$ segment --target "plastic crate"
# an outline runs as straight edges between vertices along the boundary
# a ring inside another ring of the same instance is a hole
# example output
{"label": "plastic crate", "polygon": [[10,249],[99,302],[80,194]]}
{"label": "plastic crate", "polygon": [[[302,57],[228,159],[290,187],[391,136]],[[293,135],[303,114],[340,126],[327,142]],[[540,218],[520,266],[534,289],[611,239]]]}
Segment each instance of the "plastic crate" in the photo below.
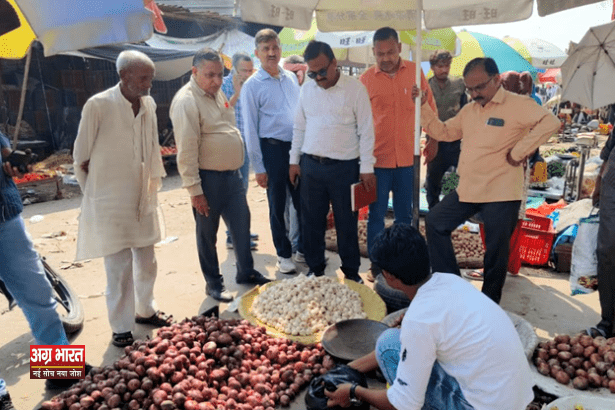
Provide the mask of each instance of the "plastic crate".
{"label": "plastic crate", "polygon": [[518,251],[521,262],[533,265],[545,265],[548,263],[551,250],[555,236],[554,230],[544,231],[528,228],[524,228],[522,225],[520,234]]}
{"label": "plastic crate", "polygon": [[521,226],[522,229],[529,229],[541,231],[551,231],[553,228],[553,220],[547,217],[530,214],[526,213],[526,219],[522,221]]}

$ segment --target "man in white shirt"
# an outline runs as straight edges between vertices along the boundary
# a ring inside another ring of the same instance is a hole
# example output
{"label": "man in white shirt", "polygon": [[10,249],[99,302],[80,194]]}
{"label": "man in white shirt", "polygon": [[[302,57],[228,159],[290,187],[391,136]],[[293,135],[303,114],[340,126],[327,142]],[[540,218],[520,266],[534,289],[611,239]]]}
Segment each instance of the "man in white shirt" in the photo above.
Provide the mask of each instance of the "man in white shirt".
{"label": "man in white shirt", "polygon": [[106,296],[109,320],[113,333],[112,343],[119,347],[133,344],[134,322],[158,326],[172,324],[172,319],[157,310],[153,295],[157,266],[153,245],[161,240],[157,212],[157,191],[165,174],[159,147],[155,103],[149,93],[155,73],[154,63],[144,54],[136,51],[123,51],[118,57],[116,65],[120,80],[119,84],[90,98],[85,104],[73,152],[75,173],[83,194],[77,244],[77,260],[103,257],[107,276]]}
{"label": "man in white shirt", "polygon": [[296,184],[300,175],[301,219],[305,258],[310,270],[309,274],[320,276],[324,274],[326,263],[324,252],[325,242],[326,219],[331,201],[336,227],[339,253],[342,263],[341,269],[347,279],[363,282],[358,274],[360,263],[357,227],[357,213],[352,211],[350,185],[361,180],[368,191],[376,188],[373,167],[375,160],[373,155],[374,133],[370,101],[365,87],[357,80],[340,73],[331,47],[324,42],[311,41],[303,54],[309,69],[306,75],[315,81],[308,81],[302,86],[294,126],[290,157],[289,175],[291,183]]}
{"label": "man in white shirt", "polygon": [[324,392],[330,398],[328,405],[346,406],[366,402],[379,409],[415,410],[424,409],[471,410],[520,410],[525,408],[533,398],[531,373],[520,339],[508,315],[494,302],[460,277],[446,273],[431,273],[427,244],[416,229],[406,224],[396,224],[381,232],[376,238],[370,254],[373,263],[379,266],[388,285],[405,293],[412,301],[401,323],[401,329],[388,329],[378,338],[375,351],[348,364],[363,373],[380,367],[391,388],[385,389],[372,389],[350,384],[339,385],[334,392]]}

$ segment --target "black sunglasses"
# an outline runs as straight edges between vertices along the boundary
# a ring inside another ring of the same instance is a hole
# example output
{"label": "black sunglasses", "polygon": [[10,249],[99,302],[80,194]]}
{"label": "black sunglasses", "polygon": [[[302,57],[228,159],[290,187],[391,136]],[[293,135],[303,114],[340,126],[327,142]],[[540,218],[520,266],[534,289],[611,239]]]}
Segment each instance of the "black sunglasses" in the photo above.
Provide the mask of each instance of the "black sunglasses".
{"label": "black sunglasses", "polygon": [[325,78],[327,77],[327,72],[332,62],[332,59],[327,66],[316,72],[312,71],[308,71],[307,74],[307,76],[311,79],[316,79],[318,75],[319,76]]}

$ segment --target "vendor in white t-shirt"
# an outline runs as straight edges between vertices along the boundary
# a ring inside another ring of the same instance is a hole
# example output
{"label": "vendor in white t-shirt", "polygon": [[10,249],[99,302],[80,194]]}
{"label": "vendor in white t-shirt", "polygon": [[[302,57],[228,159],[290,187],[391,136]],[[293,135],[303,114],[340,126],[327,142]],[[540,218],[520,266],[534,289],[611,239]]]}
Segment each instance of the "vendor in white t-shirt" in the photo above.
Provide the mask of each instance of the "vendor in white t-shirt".
{"label": "vendor in white t-shirt", "polygon": [[456,275],[444,273],[431,273],[426,242],[416,229],[406,224],[395,224],[378,234],[370,253],[372,262],[379,266],[389,286],[402,291],[412,300],[399,329],[389,329],[380,336],[375,351],[348,364],[361,372],[367,372],[379,366],[391,388],[385,389],[374,389],[348,384],[341,385],[333,392],[326,392],[329,406],[339,405],[343,407],[366,402],[379,409],[416,410],[421,409],[462,410],[524,410],[533,398],[530,370],[520,339],[509,317],[500,307],[470,284]]}

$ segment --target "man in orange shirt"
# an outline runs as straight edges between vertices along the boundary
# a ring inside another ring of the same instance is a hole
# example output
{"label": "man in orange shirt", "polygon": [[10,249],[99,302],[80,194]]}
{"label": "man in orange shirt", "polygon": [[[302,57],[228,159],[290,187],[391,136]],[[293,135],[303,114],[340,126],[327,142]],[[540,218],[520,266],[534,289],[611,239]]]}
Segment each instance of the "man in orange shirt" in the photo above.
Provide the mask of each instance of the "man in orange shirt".
{"label": "man in orange shirt", "polygon": [[[414,141],[414,100],[411,95],[411,85],[415,83],[415,63],[400,58],[401,46],[397,32],[388,26],[376,30],[373,39],[373,51],[377,64],[369,68],[360,78],[367,89],[371,101],[374,124],[375,137],[374,154],[376,161],[374,172],[377,178],[377,200],[370,205],[367,229],[367,239],[368,253],[377,234],[384,229],[384,218],[388,209],[389,195],[393,191],[393,207],[395,214],[395,222],[411,224],[412,216]],[[429,103],[433,110],[437,112],[435,100],[425,77],[422,75],[421,88],[427,92]],[[371,281],[381,272],[373,263],[366,278]]]}
{"label": "man in orange shirt", "polygon": [[[439,141],[454,141],[463,139],[458,168],[459,184],[457,190],[450,193],[430,211],[426,219],[427,240],[433,272],[440,272],[460,274],[451,240],[451,232],[479,211],[484,221],[485,232],[484,283],[481,291],[497,303],[500,302],[508,263],[510,238],[517,223],[519,208],[523,194],[524,172],[522,165],[527,157],[557,131],[560,125],[558,119],[527,96],[512,93],[502,88],[498,67],[492,58],[476,58],[468,63],[464,70],[464,82],[473,102],[464,106],[456,116],[444,122],[440,121],[436,113],[423,103],[421,124],[430,136]],[[413,88],[412,95],[418,95],[418,88]]]}

